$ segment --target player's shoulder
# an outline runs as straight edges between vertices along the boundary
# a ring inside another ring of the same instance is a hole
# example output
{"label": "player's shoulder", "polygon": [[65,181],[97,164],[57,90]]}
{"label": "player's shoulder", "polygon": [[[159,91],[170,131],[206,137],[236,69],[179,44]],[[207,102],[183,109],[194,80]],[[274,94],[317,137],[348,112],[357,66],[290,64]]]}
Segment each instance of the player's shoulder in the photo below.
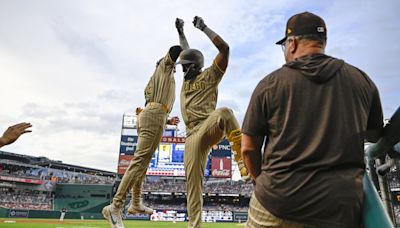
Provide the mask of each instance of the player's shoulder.
{"label": "player's shoulder", "polygon": [[225,73],[225,71],[221,69],[215,61],[213,61],[213,63],[208,67],[204,69],[202,73],[205,75],[210,75],[216,77],[222,77]]}

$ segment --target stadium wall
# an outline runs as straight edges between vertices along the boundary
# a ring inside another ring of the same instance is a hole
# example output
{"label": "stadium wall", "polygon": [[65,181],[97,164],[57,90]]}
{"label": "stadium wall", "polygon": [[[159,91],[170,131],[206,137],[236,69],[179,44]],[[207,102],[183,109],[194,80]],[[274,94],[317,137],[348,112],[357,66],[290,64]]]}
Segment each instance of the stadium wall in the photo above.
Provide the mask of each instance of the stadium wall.
{"label": "stadium wall", "polygon": [[[14,209],[0,208],[0,217],[5,218],[55,218],[55,219],[60,217],[61,212],[57,211],[39,210],[32,210]],[[81,217],[81,213],[77,212],[67,212],[65,216],[66,219],[80,219]],[[101,215],[101,213],[98,214]]]}
{"label": "stadium wall", "polygon": [[[48,218],[59,219],[61,212],[59,211],[35,210],[10,209],[4,208],[0,208],[0,218]],[[242,222],[246,221],[248,216],[247,212],[223,211],[203,211],[202,220],[208,222]],[[101,213],[70,212],[69,212],[67,212],[64,219],[104,219]],[[157,221],[173,221],[172,210],[157,210]],[[130,215],[126,214],[126,220],[150,220],[151,215]],[[187,221],[187,211],[178,211],[177,216],[177,221]]]}
{"label": "stadium wall", "polygon": [[108,185],[68,184],[57,184],[54,201],[54,210],[58,211],[64,208],[68,210],[66,211],[73,212],[98,213],[101,212],[102,208],[110,203],[112,193],[113,185]]}

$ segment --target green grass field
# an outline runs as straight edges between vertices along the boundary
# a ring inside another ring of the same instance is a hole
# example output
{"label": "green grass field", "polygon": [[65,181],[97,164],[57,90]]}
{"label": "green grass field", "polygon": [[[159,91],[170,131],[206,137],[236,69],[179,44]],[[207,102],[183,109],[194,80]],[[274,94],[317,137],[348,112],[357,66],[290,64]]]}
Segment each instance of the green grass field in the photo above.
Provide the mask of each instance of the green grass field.
{"label": "green grass field", "polygon": [[[3,228],[106,228],[111,226],[104,220],[65,220],[61,222],[56,219],[18,219],[0,218],[0,227]],[[132,227],[135,228],[187,228],[187,222],[179,222],[175,223],[169,222],[160,222],[142,221],[124,220],[125,227],[128,228]],[[243,227],[243,224],[233,223],[203,223],[201,228],[239,228]]]}

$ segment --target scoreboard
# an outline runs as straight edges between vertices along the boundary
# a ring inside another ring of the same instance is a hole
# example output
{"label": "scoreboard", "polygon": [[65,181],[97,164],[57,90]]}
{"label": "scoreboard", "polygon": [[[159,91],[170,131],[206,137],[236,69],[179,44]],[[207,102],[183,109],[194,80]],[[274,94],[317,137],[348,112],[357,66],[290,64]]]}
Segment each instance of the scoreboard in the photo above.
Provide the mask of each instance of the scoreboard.
{"label": "scoreboard", "polygon": [[[167,176],[185,176],[184,167],[184,156],[185,150],[184,145],[185,141],[185,137],[176,137],[176,128],[169,127],[164,130],[161,141],[151,159],[146,175]],[[118,166],[117,169],[117,174],[124,174],[129,165],[130,161],[133,157],[137,148],[138,136],[136,126],[136,115],[124,115],[123,120],[121,135]],[[228,141],[224,140],[219,143],[219,144],[212,146],[208,159],[205,172],[205,176],[220,178],[230,178],[232,175],[232,166],[230,145]]]}

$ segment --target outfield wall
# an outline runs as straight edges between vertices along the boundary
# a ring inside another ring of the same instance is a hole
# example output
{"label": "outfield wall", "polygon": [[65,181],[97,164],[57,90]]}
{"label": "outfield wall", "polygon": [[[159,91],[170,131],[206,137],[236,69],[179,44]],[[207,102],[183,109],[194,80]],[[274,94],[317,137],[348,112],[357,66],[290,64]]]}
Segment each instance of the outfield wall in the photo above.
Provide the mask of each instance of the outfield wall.
{"label": "outfield wall", "polygon": [[[0,217],[7,218],[53,218],[55,219],[60,217],[61,212],[57,211],[37,210],[14,209],[1,208],[0,209]],[[68,219],[80,219],[81,217],[81,213],[77,212],[67,212],[65,218]]]}
{"label": "outfield wall", "polygon": [[97,213],[101,212],[102,208],[110,203],[112,193],[113,185],[106,185],[72,184],[57,184],[54,201],[54,210],[59,211],[63,208],[67,209],[67,211],[72,212]]}

